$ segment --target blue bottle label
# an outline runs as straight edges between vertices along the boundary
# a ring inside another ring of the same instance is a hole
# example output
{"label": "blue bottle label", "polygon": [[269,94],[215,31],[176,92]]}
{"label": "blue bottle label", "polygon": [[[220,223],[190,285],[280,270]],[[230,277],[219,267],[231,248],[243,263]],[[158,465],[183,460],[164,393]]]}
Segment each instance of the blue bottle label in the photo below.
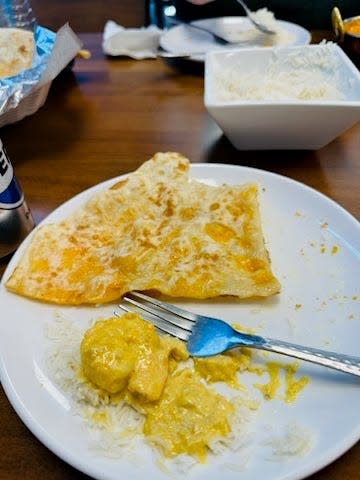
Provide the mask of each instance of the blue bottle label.
{"label": "blue bottle label", "polygon": [[7,209],[12,209],[16,208],[22,204],[24,200],[23,194],[15,178],[13,168],[10,162],[2,145],[0,144],[1,147],[0,152],[0,208]]}

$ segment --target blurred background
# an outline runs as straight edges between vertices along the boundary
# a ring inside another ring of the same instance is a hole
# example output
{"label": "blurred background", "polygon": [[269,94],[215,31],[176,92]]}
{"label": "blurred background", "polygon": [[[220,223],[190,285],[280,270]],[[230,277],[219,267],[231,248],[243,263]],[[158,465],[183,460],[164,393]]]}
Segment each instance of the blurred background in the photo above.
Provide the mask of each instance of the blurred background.
{"label": "blurred background", "polygon": [[102,31],[107,20],[113,20],[125,27],[137,27],[142,26],[148,22],[147,8],[148,0],[30,0],[34,12],[37,17],[39,24],[55,31],[68,21],[73,30],[78,33],[87,32],[98,32]]}
{"label": "blurred background", "polygon": [[[126,27],[137,27],[153,23],[162,27],[166,26],[166,15],[175,15],[184,20],[232,15],[245,15],[242,7],[234,0],[217,0],[201,6],[195,5],[186,0],[32,0],[31,4],[40,24],[55,31],[67,21],[76,32],[91,32],[102,31],[107,20],[111,19]],[[334,6],[338,6],[344,19],[360,13],[360,0],[248,0],[247,4],[253,10],[266,7],[273,12],[277,18],[297,23],[307,28],[318,29],[331,29],[331,11]]]}

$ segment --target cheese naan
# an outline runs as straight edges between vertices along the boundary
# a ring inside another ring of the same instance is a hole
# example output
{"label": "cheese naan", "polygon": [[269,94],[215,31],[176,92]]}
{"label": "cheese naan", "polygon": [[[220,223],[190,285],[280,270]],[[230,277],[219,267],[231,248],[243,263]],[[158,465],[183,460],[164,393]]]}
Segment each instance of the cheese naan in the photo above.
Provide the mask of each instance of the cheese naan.
{"label": "cheese naan", "polygon": [[255,184],[211,186],[188,178],[189,161],[178,153],[158,153],[137,170],[110,188],[97,194],[72,215],[58,223],[44,225],[36,231],[28,248],[6,284],[9,290],[35,299],[62,304],[103,303],[115,300],[130,290],[154,290],[170,296],[202,299],[224,295],[241,297],[267,296],[277,293],[281,287],[270,269],[269,257],[263,239]]}

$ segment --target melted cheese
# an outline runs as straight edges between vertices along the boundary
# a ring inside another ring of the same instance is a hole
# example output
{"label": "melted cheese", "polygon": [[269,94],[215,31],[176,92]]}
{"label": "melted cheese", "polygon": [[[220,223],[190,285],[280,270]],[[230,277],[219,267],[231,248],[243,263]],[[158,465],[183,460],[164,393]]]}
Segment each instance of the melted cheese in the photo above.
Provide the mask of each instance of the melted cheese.
{"label": "melted cheese", "polygon": [[46,301],[64,304],[99,303],[109,302],[132,290],[156,290],[168,295],[179,297],[207,298],[231,294],[239,297],[266,296],[279,292],[280,284],[271,272],[268,254],[263,241],[257,197],[257,186],[252,184],[233,186],[224,185],[216,187],[190,180],[188,176],[189,162],[178,153],[157,154],[126,179],[98,194],[72,215],[61,222],[42,226],[36,233],[28,249],[6,284],[7,288],[19,294]]}

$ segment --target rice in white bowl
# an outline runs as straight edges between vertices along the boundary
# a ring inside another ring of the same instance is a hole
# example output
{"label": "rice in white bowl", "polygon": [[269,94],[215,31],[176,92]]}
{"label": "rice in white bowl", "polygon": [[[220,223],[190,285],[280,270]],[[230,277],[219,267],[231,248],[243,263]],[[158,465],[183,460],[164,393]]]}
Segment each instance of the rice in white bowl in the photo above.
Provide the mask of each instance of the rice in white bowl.
{"label": "rice in white bowl", "polygon": [[285,56],[280,51],[275,51],[265,67],[254,70],[243,64],[235,61],[232,65],[225,67],[219,64],[213,66],[214,76],[213,90],[214,96],[218,101],[248,101],[317,100],[342,100],[344,96],[341,90],[339,75],[339,62],[333,51],[331,41],[313,49],[295,50]]}

